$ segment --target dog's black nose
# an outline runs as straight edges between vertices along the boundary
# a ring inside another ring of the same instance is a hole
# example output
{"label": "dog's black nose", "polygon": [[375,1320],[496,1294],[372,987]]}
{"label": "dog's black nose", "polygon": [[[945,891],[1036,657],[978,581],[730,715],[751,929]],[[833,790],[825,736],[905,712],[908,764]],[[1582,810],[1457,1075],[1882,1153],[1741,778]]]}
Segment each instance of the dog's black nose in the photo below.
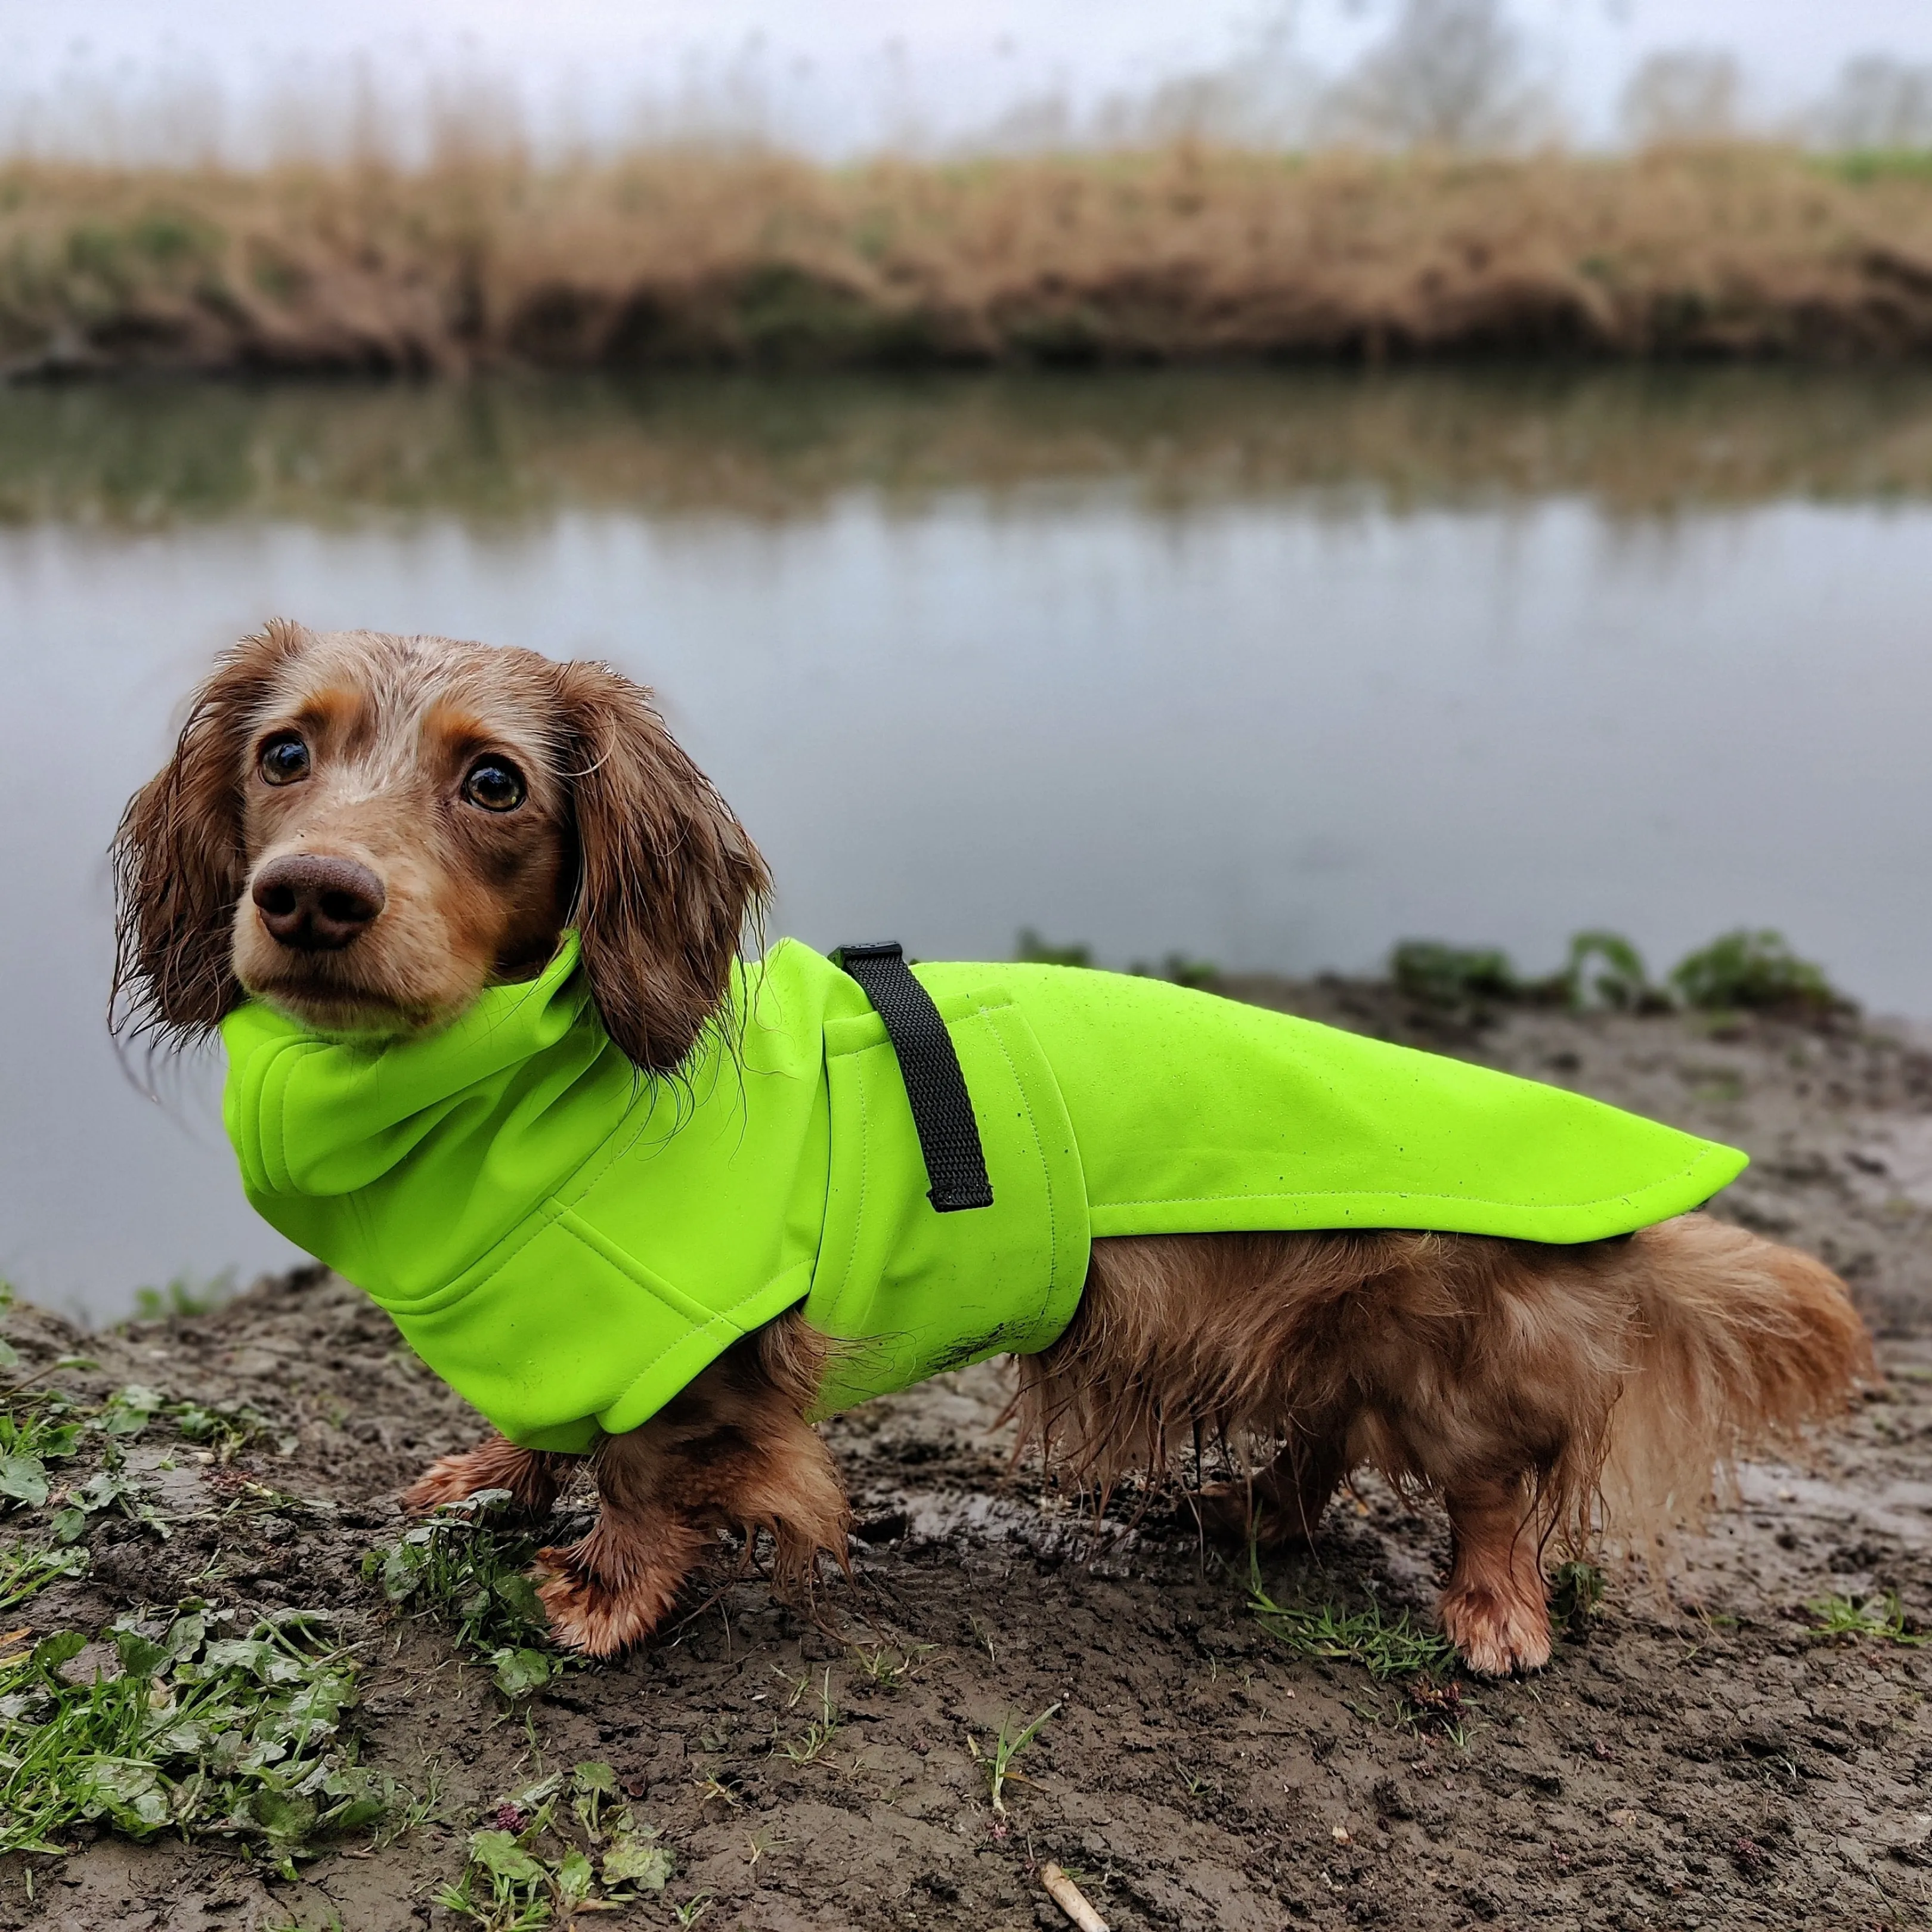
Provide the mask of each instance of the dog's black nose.
{"label": "dog's black nose", "polygon": [[374,921],[383,908],[386,896],[382,883],[369,868],[347,859],[303,854],[276,860],[262,868],[253,882],[251,894],[262,923],[274,939],[286,947],[306,952],[336,950],[348,945]]}

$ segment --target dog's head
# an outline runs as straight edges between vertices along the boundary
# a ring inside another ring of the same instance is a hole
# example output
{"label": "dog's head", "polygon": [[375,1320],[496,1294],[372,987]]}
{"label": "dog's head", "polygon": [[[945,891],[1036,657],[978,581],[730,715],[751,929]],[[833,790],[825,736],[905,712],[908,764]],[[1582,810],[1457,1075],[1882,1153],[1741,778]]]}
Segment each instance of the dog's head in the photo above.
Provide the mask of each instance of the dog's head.
{"label": "dog's head", "polygon": [[194,698],[172,760],[130,802],[114,846],[120,929],[116,992],[119,1021],[178,1036],[206,1031],[251,994],[325,1032],[386,1037],[436,1026],[460,1014],[486,986],[532,976],[549,958],[566,925],[578,928],[589,988],[614,1041],[641,1068],[669,1071],[685,1057],[723,997],[742,934],[770,889],[764,865],[737,820],[667,731],[644,690],[598,664],[552,662],[526,650],[362,632],[318,634],[280,620],[227,651]]}

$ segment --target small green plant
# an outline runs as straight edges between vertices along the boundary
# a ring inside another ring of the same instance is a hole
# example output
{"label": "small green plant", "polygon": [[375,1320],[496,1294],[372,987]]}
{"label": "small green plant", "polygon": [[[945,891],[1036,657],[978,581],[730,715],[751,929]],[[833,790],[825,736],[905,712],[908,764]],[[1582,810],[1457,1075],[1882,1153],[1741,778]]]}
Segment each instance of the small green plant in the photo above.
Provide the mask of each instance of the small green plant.
{"label": "small green plant", "polygon": [[1575,1010],[1602,1006],[1618,1012],[1653,1012],[1668,1010],[1670,997],[1652,983],[1639,951],[1627,938],[1612,932],[1593,928],[1575,934],[1571,939],[1568,959],[1562,976],[1568,1004]]}
{"label": "small green plant", "polygon": [[290,1612],[256,1621],[243,1636],[221,1634],[227,1615],[189,1601],[152,1635],[140,1618],[124,1618],[105,1633],[118,1665],[71,1682],[65,1672],[89,1642],[81,1631],[58,1632],[0,1664],[0,1852],[64,1852],[60,1837],[79,1823],[98,1822],[138,1839],[168,1830],[188,1838],[252,1839],[286,1873],[314,1840],[370,1826],[383,1815],[391,1798],[388,1782],[358,1765],[354,1744],[342,1736],[343,1715],[355,1700],[355,1670],[346,1652],[331,1640],[326,1613]]}
{"label": "small green plant", "polygon": [[1812,1627],[1816,1634],[1841,1640],[1874,1638],[1905,1646],[1919,1647],[1932,1640],[1932,1634],[1922,1630],[1917,1619],[1905,1612],[1896,1593],[1888,1592],[1862,1600],[1834,1595],[1813,1601],[1808,1606],[1815,1620]]}
{"label": "small green plant", "polygon": [[1409,940],[1399,943],[1390,954],[1389,975],[1399,991],[1422,1005],[1444,1010],[1465,1008],[1490,1001],[1505,1001],[1516,997],[1521,986],[1507,954],[1497,949],[1462,949],[1435,941]]}
{"label": "small green plant", "polygon": [[1670,982],[1687,1007],[1705,1010],[1762,1010],[1820,1015],[1852,1010],[1852,1003],[1832,986],[1820,967],[1796,957],[1782,935],[1772,929],[1739,929],[1722,936],[1684,959],[1670,974]]}
{"label": "small green plant", "polygon": [[1262,1584],[1256,1550],[1250,1545],[1250,1610],[1264,1629],[1300,1657],[1358,1664],[1376,1680],[1431,1679],[1448,1674],[1456,1661],[1454,1648],[1442,1634],[1417,1624],[1406,1610],[1390,1615],[1378,1604],[1350,1612],[1330,1605],[1283,1605],[1272,1598]]}
{"label": "small green plant", "polygon": [[1037,931],[1029,926],[1020,929],[1016,940],[1015,958],[1017,962],[1085,968],[1093,964],[1091,948],[1083,944],[1057,945],[1046,940]]}
{"label": "small green plant", "polygon": [[1572,1636],[1581,1636],[1600,1613],[1607,1582],[1602,1570],[1584,1561],[1572,1559],[1558,1564],[1551,1578],[1550,1611],[1553,1621]]}
{"label": "small green plant", "polygon": [[506,1491],[485,1490],[414,1526],[387,1549],[372,1551],[364,1559],[364,1576],[377,1581],[390,1604],[454,1624],[455,1643],[490,1664],[499,1689],[512,1700],[540,1689],[567,1668],[569,1661],[549,1647],[548,1622],[534,1586],[524,1571],[535,1553],[532,1538],[494,1526],[492,1516],[512,1500]]}
{"label": "small green plant", "polygon": [[[608,1764],[587,1762],[544,1778],[494,1808],[483,1826],[470,1834],[466,1861],[460,1879],[437,1894],[436,1904],[488,1932],[536,1932],[581,1912],[610,1910],[663,1889],[675,1866],[656,1829],[639,1821],[629,1806],[620,1803],[616,1776]],[[574,1830],[560,1814],[566,1796]]]}
{"label": "small green plant", "polygon": [[688,1928],[696,1924],[710,1909],[714,1901],[712,1894],[701,1892],[682,1904],[671,1907],[673,1918],[680,1927]]}
{"label": "small green plant", "polygon": [[[772,1754],[783,1755],[795,1765],[803,1766],[816,1762],[826,1754],[841,1726],[840,1715],[832,1700],[830,1684],[830,1672],[828,1666],[812,1700],[818,1707],[816,1714],[808,1716],[803,1732],[790,1739],[780,1739],[777,1721],[774,1719]],[[812,1682],[808,1671],[793,1681],[782,1671],[776,1673],[791,1686],[791,1694],[787,1701],[787,1709],[796,1709]]]}
{"label": "small green plant", "polygon": [[937,1646],[927,1643],[900,1647],[880,1642],[870,1646],[854,1645],[850,1652],[861,1676],[877,1689],[896,1690],[920,1666]]}
{"label": "small green plant", "polygon": [[161,1288],[143,1285],[135,1290],[135,1319],[140,1321],[158,1321],[178,1316],[197,1316],[214,1312],[233,1298],[237,1292],[234,1272],[231,1270],[202,1281],[186,1275],[175,1276]]}
{"label": "small green plant", "polygon": [[1013,1768],[1016,1760],[1035,1740],[1043,1726],[1062,1707],[1057,1701],[1016,1732],[1011,1730],[1010,1720],[1003,1720],[989,1758],[982,1758],[969,1734],[969,1746],[987,1771],[992,1807],[995,1814],[1006,1815],[1003,1790],[1009,1780],[1025,1780],[1024,1774]]}

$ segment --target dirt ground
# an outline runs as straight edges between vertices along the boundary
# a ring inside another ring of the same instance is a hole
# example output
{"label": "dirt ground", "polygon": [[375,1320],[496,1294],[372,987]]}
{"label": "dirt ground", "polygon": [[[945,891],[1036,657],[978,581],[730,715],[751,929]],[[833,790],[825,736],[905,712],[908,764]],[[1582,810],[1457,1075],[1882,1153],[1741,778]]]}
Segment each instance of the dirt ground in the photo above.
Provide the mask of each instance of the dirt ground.
{"label": "dirt ground", "polygon": [[[1030,1468],[1007,1472],[1001,1370],[990,1364],[864,1408],[830,1426],[860,1519],[853,1580],[828,1586],[816,1622],[776,1604],[756,1578],[694,1592],[688,1618],[640,1655],[570,1672],[514,1711],[437,1622],[392,1612],[362,1564],[400,1527],[397,1492],[434,1454],[471,1439],[478,1424],[402,1348],[385,1316],[346,1286],[317,1274],[264,1282],[220,1312],[86,1338],[99,1368],[63,1379],[99,1396],[133,1380],[199,1402],[248,1402],[298,1431],[293,1453],[244,1450],[234,1468],[280,1497],[252,1507],[236,1474],[140,1444],[173,1534],[100,1518],[86,1577],[52,1587],[20,1612],[38,1631],[99,1626],[126,1609],[199,1595],[248,1609],[329,1606],[362,1644],[364,1754],[418,1792],[440,1789],[435,1816],[381,1850],[353,1840],[287,1882],[225,1848],[97,1838],[66,1858],[0,1864],[0,1924],[80,1932],[454,1927],[432,1895],[461,1870],[469,1830],[544,1769],[602,1760],[676,1858],[668,1888],[608,1922],[753,1928],[1018,1928],[1066,1923],[1041,1887],[1042,1862],[1068,1868],[1112,1928],[1692,1928],[1932,1926],[1932,1650],[1816,1634],[1809,1602],[1895,1590],[1909,1612],[1932,1612],[1932,1051],[1896,1029],[1508,1011],[1478,1032],[1430,1036],[1387,990],[1330,982],[1234,990],[1392,1035],[1426,1039],[1738,1141],[1756,1158],[1718,1210],[1823,1255],[1846,1275],[1879,1336],[1886,1380],[1803,1467],[1746,1469],[1741,1502],[1690,1545],[1669,1610],[1617,1576],[1603,1609],[1532,1682],[1462,1684],[1460,1720],[1436,1724],[1358,1665],[1291,1655],[1247,1611],[1245,1568],[1201,1550],[1186,1516],[1121,1505],[1097,1528]],[[1275,1598],[1423,1608],[1448,1556],[1444,1523],[1366,1485],[1331,1508],[1318,1552],[1264,1565]],[[1057,1706],[994,1814],[984,1760],[998,1731]],[[7,1331],[29,1371],[80,1343],[63,1322],[16,1308]]]}

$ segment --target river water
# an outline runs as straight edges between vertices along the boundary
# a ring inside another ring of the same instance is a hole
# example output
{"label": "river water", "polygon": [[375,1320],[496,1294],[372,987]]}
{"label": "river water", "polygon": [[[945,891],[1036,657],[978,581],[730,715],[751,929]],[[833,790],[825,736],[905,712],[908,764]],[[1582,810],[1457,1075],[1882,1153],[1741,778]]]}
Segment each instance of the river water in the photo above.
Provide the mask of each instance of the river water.
{"label": "river water", "polygon": [[277,613],[314,625],[430,631],[607,658],[656,686],[674,726],[760,841],[781,884],[776,928],[819,944],[895,935],[924,956],[1010,957],[1022,926],[1119,965],[1178,953],[1243,970],[1371,969],[1406,936],[1503,944],[1525,968],[1549,968],[1580,927],[1623,931],[1659,969],[1728,927],[1774,926],[1874,1009],[1931,1017],[1932,382],[1714,373],[1671,376],[1127,376],[1034,382],[582,383],[442,389],[170,388],[0,392],[0,749],[14,830],[1,846],[0,1269],[32,1299],[114,1318],[140,1285],[278,1265],[289,1252],[242,1202],[219,1128],[213,1065],[123,1064],[102,1026],[112,944],[104,848],[124,797],[163,758],[182,698],[216,647]]}

